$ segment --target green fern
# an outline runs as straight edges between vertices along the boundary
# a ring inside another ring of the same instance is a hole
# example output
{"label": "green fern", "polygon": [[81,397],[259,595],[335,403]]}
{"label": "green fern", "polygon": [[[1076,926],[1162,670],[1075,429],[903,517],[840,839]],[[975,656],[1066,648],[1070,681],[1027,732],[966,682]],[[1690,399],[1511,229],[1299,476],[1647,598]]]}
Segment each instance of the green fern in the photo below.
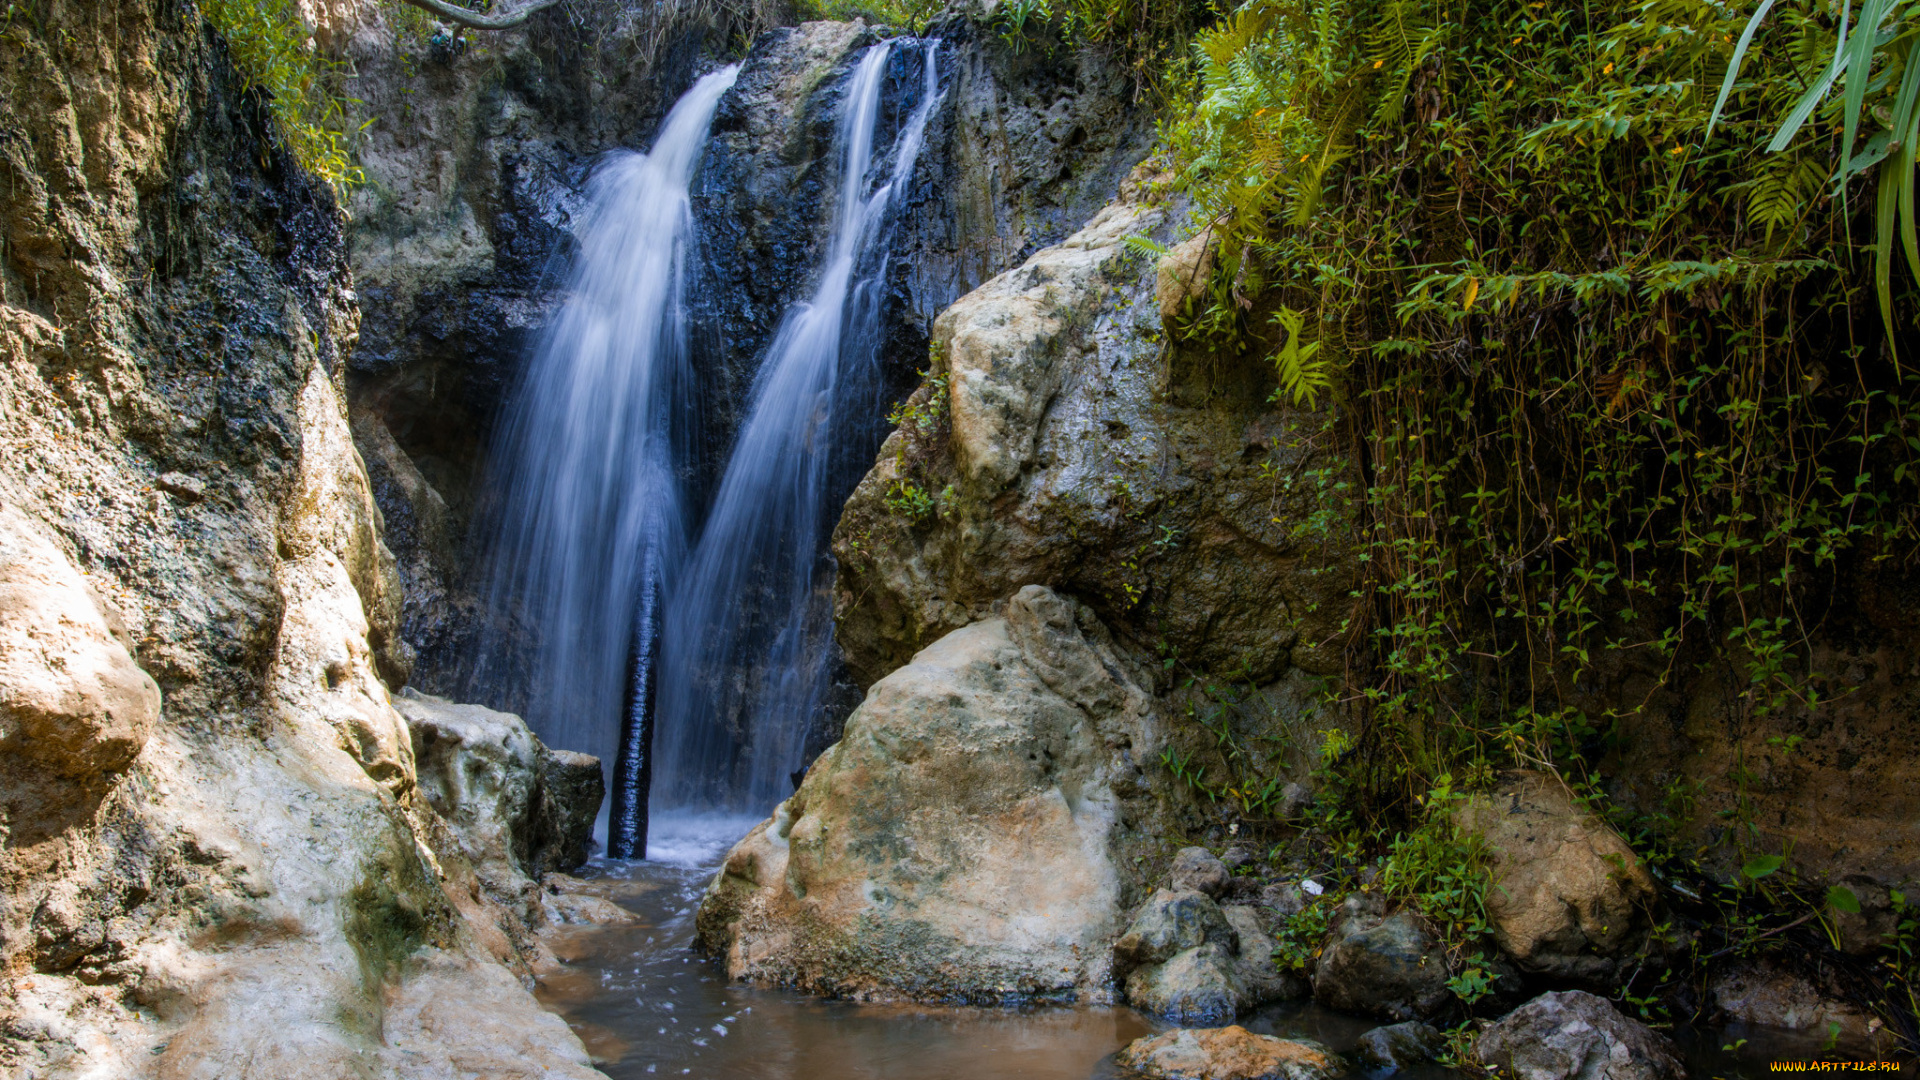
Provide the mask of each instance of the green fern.
{"label": "green fern", "polygon": [[1766,160],[1752,180],[1736,186],[1745,190],[1748,222],[1752,226],[1763,228],[1766,241],[1771,244],[1776,229],[1788,228],[1796,224],[1819,193],[1827,177],[1825,166],[1813,158],[1783,153]]}
{"label": "green fern", "polygon": [[1399,120],[1414,71],[1425,61],[1441,39],[1442,27],[1433,25],[1424,18],[1421,4],[1415,0],[1395,0],[1384,7],[1379,21],[1368,35],[1366,70],[1390,80],[1378,93],[1373,117],[1382,123],[1391,124]]}
{"label": "green fern", "polygon": [[1283,307],[1272,315],[1272,321],[1286,332],[1286,341],[1274,358],[1282,392],[1290,396],[1295,406],[1313,407],[1319,394],[1332,388],[1332,374],[1330,364],[1316,357],[1321,349],[1321,342],[1302,342],[1302,336],[1305,314],[1288,307]]}

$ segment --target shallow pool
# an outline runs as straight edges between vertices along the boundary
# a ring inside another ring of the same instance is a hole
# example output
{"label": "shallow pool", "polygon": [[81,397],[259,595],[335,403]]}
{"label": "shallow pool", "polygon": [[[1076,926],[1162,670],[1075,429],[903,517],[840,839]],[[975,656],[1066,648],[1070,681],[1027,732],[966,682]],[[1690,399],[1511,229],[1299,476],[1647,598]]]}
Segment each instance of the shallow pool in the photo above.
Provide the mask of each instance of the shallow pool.
{"label": "shallow pool", "polygon": [[[582,873],[601,894],[641,916],[637,925],[564,927],[551,940],[564,967],[543,977],[537,992],[544,1005],[565,1017],[612,1080],[681,1075],[720,1080],[1088,1080],[1118,1076],[1111,1055],[1136,1037],[1166,1029],[1166,1024],[1124,1007],[985,1008],[909,1005],[861,1005],[730,984],[716,965],[693,952],[694,918],[700,897],[730,842],[746,830],[740,822],[718,821],[690,828],[650,846],[651,862],[596,862]],[[1685,1051],[1693,1079],[1760,1080],[1770,1059],[1818,1057],[1819,1040],[1791,1033],[1682,1030],[1674,1035]],[[1317,1040],[1342,1053],[1352,1049],[1358,1036],[1380,1022],[1296,1003],[1263,1009],[1240,1022],[1253,1032]],[[1406,1080],[1457,1080],[1459,1073],[1432,1068],[1398,1074]],[[1750,1040],[1737,1055],[1720,1047],[1743,1036]]]}

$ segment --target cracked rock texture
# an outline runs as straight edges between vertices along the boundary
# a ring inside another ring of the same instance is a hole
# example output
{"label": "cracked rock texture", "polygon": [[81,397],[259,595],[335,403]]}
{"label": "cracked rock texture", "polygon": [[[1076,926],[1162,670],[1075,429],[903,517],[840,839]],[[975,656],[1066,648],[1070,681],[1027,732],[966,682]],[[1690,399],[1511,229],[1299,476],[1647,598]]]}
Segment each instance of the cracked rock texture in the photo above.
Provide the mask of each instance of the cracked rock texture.
{"label": "cracked rock texture", "polygon": [[410,731],[388,696],[411,665],[400,631],[401,587],[350,426],[342,380],[359,321],[334,197],[285,156],[259,97],[245,93],[194,6],[151,0],[104,4],[51,0],[0,37],[0,608],[0,1073],[21,1077],[596,1076],[566,1024],[541,1010],[485,939],[492,902],[456,903],[457,882],[472,872],[419,787]]}

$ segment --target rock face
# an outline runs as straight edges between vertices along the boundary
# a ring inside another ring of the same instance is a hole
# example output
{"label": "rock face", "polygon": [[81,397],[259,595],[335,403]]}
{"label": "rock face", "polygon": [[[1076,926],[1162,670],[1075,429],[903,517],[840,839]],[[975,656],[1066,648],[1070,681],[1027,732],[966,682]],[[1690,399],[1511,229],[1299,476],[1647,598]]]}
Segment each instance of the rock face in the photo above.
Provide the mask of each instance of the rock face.
{"label": "rock face", "polygon": [[[403,636],[420,655],[419,685],[434,693],[459,693],[480,617],[467,572],[466,541],[482,478],[484,451],[496,415],[537,332],[557,303],[551,260],[568,256],[570,220],[596,156],[615,146],[644,146],[655,124],[734,30],[706,10],[597,3],[558,19],[542,15],[513,30],[435,38],[433,24],[404,7],[363,4],[350,33],[337,35],[354,73],[349,88],[370,121],[358,150],[366,181],[351,194],[350,255],[363,317],[360,336],[347,356],[353,434],[366,463],[404,586]],[[511,679],[504,681],[502,704],[513,704]]]}
{"label": "rock face", "polygon": [[117,616],[87,585],[68,560],[20,513],[0,507],[0,725],[0,751],[25,757],[71,781],[125,770],[146,743],[158,719],[162,701],[158,687],[129,654],[130,641]]}
{"label": "rock face", "polygon": [[1645,948],[1659,903],[1657,887],[1639,859],[1613,829],[1574,805],[1563,783],[1535,772],[1506,777],[1492,794],[1471,799],[1457,815],[1460,826],[1483,837],[1492,862],[1492,877],[1485,904],[1500,948],[1523,970],[1553,978],[1603,982],[1624,964],[1631,967]]}
{"label": "rock face", "polygon": [[1286,1040],[1251,1033],[1239,1026],[1204,1029],[1183,1029],[1135,1040],[1116,1056],[1117,1063],[1153,1080],[1330,1080],[1346,1071],[1337,1056],[1320,1044],[1303,1040]]}
{"label": "rock face", "polygon": [[1398,1021],[1432,1018],[1448,1007],[1452,1001],[1446,956],[1412,913],[1403,911],[1384,917],[1348,904],[1316,964],[1313,979],[1315,1000],[1326,1007]]}
{"label": "rock face", "polygon": [[494,959],[448,889],[460,870],[426,843],[444,824],[420,795],[409,734],[387,693],[407,676],[398,580],[348,422],[341,376],[357,323],[336,204],[286,153],[259,95],[244,92],[197,6],[130,0],[110,5],[55,3],[11,24],[0,47],[0,214],[7,236],[0,262],[0,700],[0,1063],[19,1076],[211,1077],[366,1076],[594,1077],[581,1044]]}
{"label": "rock face", "polygon": [[1676,1080],[1686,1075],[1677,1050],[1666,1037],[1619,1013],[1607,1000],[1578,990],[1544,994],[1497,1021],[1483,1033],[1476,1046],[1481,1063],[1522,1080]]}
{"label": "rock face", "polygon": [[[906,404],[904,419],[851,499],[835,534],[837,627],[850,669],[862,682],[878,679],[932,639],[965,624],[1025,583],[1040,582],[1082,594],[1114,626],[1151,625],[1151,639],[1178,643],[1181,661],[1194,670],[1235,669],[1262,686],[1341,669],[1339,623],[1350,586],[1339,555],[1347,541],[1337,514],[1312,517],[1318,487],[1282,479],[1326,465],[1310,439],[1326,418],[1268,405],[1273,376],[1263,363],[1220,360],[1210,366],[1162,345],[1154,266],[1123,243],[1130,236],[1172,237],[1178,215],[1153,199],[1153,174],[1142,170],[1080,231],[963,297],[935,320],[931,379]],[[896,509],[906,487],[933,496],[934,510],[916,517]],[[1288,523],[1310,520],[1335,523],[1309,536]]]}
{"label": "rock face", "polygon": [[[451,49],[391,14],[371,12],[347,50],[356,72],[352,92],[375,118],[363,156],[368,183],[353,196],[352,257],[367,318],[349,362],[354,427],[405,583],[404,635],[420,655],[418,685],[439,694],[475,692],[468,661],[484,625],[468,569],[467,535],[480,506],[483,459],[495,415],[552,310],[585,181],[598,154],[613,148],[644,149],[664,112],[700,72],[732,59],[732,40],[754,40],[733,93],[722,101],[693,195],[705,278],[693,292],[697,362],[709,406],[698,488],[716,480],[760,360],[785,309],[810,291],[833,198],[833,124],[846,76],[860,53],[890,32],[859,23],[819,22],[773,29],[730,24],[717,8],[604,4],[500,34],[468,35]],[[834,445],[846,459],[835,502],[859,479],[884,433],[882,400],[904,396],[923,361],[931,318],[962,293],[1081,224],[1105,200],[1152,140],[1152,117],[1131,105],[1130,73],[1098,50],[1059,49],[1047,59],[1012,50],[992,27],[992,12],[980,5],[956,10],[929,33],[941,38],[946,105],[932,118],[920,166],[905,193],[883,301],[887,358],[878,389],[866,385],[854,423]],[[881,144],[892,137],[920,86],[902,49],[889,73]],[[484,690],[495,704],[519,709],[524,688],[493,671]]]}
{"label": "rock face", "polygon": [[1103,996],[1109,979],[1107,944],[1119,929],[1120,881],[1108,848],[1120,805],[1113,788],[1152,739],[1144,694],[1089,612],[1044,588],[1021,589],[998,615],[948,635],[876,686],[848,720],[843,738],[816,761],[797,792],[733,849],[702,903],[698,924],[701,943],[724,959],[730,977],[864,998],[999,1000],[1020,996]]}
{"label": "rock face", "polygon": [[598,760],[587,755],[547,749],[518,717],[473,705],[457,704],[407,689],[395,698],[395,705],[409,725],[421,793],[440,816],[460,831],[465,852],[478,869],[537,880],[546,872],[570,872],[586,862],[595,817],[605,792]]}

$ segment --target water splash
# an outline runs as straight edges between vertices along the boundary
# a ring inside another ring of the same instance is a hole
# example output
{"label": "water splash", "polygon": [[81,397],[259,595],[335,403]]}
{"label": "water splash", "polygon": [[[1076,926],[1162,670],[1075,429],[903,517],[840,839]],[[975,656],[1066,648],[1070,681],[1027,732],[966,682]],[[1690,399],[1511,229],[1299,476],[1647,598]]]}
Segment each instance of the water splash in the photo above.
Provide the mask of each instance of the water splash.
{"label": "water splash", "polygon": [[[738,76],[737,64],[705,76],[672,108],[650,152],[613,154],[595,171],[566,302],[546,332],[513,397],[492,464],[504,499],[490,515],[482,583],[491,611],[531,629],[534,639],[525,718],[545,743],[621,761],[610,840],[615,854],[630,854],[645,830],[645,728],[630,722],[631,680],[650,672],[651,637],[664,585],[687,557],[686,512],[679,471],[692,457],[701,410],[689,354],[684,292],[693,227],[688,192],[718,102]],[[473,684],[486,687],[514,662],[512,634],[496,633],[478,657]]]}
{"label": "water splash", "polygon": [[873,45],[859,61],[849,81],[836,133],[842,176],[827,252],[813,297],[788,311],[756,378],[747,418],[742,425],[700,542],[667,604],[659,673],[658,749],[653,802],[656,808],[764,811],[787,794],[831,671],[831,564],[825,541],[835,515],[832,467],[848,388],[875,382],[890,204],[912,174],[938,94],[938,41],[922,44],[923,93],[892,146],[891,168],[875,179],[874,144],[886,68],[897,42]]}

